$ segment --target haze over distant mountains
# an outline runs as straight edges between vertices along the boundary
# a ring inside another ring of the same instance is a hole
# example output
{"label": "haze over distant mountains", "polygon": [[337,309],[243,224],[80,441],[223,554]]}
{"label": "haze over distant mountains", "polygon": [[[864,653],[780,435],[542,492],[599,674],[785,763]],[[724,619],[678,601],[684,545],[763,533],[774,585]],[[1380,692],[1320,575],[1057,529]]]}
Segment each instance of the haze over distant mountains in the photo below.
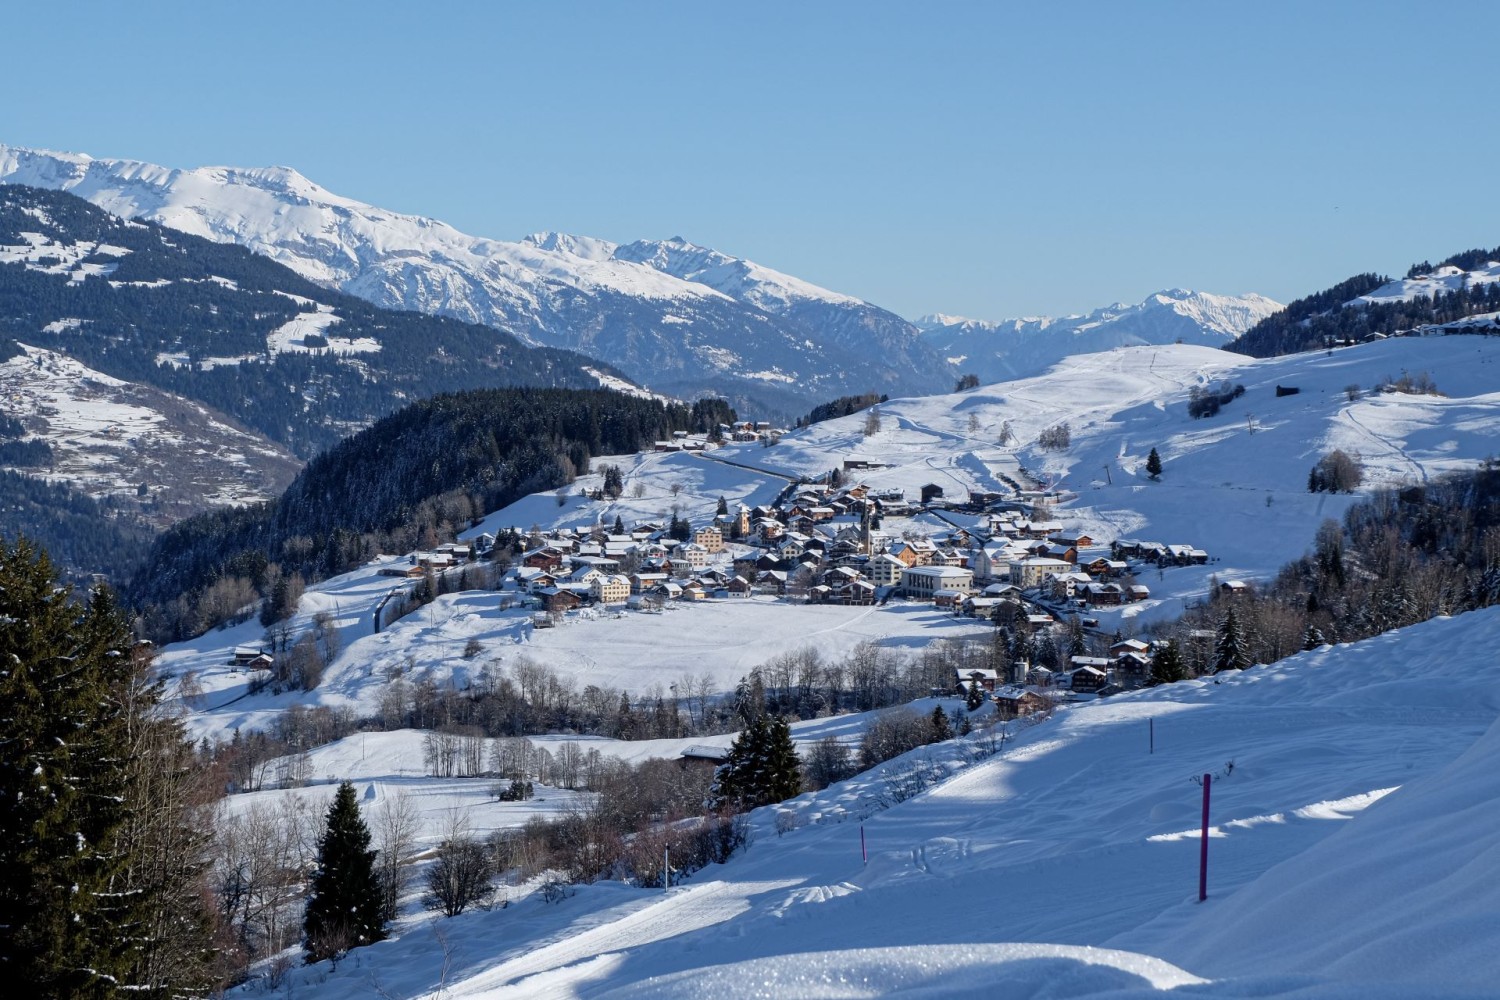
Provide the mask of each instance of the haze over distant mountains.
{"label": "haze over distant mountains", "polygon": [[[238,243],[285,264],[308,278],[388,307],[418,310],[496,326],[532,344],[571,349],[615,365],[644,386],[686,398],[713,392],[756,411],[792,415],[841,394],[876,391],[898,396],[949,390],[960,369],[989,379],[1034,373],[1068,354],[1128,344],[1169,342],[1222,343],[1277,306],[1259,296],[1236,298],[1177,292],[1163,293],[1137,307],[1115,306],[1086,317],[993,324],[914,323],[869,303],[677,237],[624,244],[560,233],[538,233],[513,242],[471,236],[437,220],[392,212],[333,194],[292,169],[207,167],[181,171],[146,163],[0,146],[0,181],[67,190],[126,218],[143,218],[220,242]],[[986,331],[1012,333],[992,344]]]}
{"label": "haze over distant mountains", "polygon": [[1084,315],[1059,318],[1037,317],[989,322],[937,314],[917,320],[925,338],[955,365],[988,383],[1039,374],[1065,357],[1129,346],[1176,343],[1223,347],[1283,305],[1261,295],[1226,296],[1171,288],[1154,294],[1138,305],[1115,304]]}

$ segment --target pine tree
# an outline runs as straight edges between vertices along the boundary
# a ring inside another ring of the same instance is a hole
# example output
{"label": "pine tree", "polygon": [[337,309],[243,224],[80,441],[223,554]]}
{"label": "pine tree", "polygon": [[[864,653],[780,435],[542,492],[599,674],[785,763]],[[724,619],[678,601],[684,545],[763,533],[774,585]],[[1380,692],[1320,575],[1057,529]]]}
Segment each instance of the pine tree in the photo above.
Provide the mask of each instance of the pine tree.
{"label": "pine tree", "polygon": [[953,732],[950,722],[941,705],[935,707],[930,718],[930,726],[929,743],[942,742],[952,738]]}
{"label": "pine tree", "polygon": [[622,519],[620,515],[617,515],[613,528],[613,533],[616,535],[623,535],[625,531]]}
{"label": "pine tree", "polygon": [[1162,649],[1153,658],[1149,683],[1153,686],[1175,682],[1187,679],[1187,670],[1182,658],[1181,651],[1176,639],[1170,639]]}
{"label": "pine tree", "polygon": [[1230,607],[1220,625],[1216,641],[1213,668],[1213,672],[1236,669],[1244,669],[1250,665],[1250,654],[1246,640],[1234,609]]}
{"label": "pine tree", "polygon": [[1304,651],[1316,649],[1325,644],[1326,640],[1320,630],[1313,624],[1309,623],[1304,633],[1302,647]]}
{"label": "pine tree", "polygon": [[386,936],[381,918],[382,896],[374,868],[375,851],[370,848],[371,834],[360,813],[352,783],[344,780],[340,785],[326,818],[326,826],[319,843],[317,869],[313,880],[304,923],[306,956],[309,963],[341,955],[349,949],[382,939]]}
{"label": "pine tree", "polygon": [[728,506],[726,498],[721,495],[718,499],[716,510],[716,515],[721,517],[729,515]]}
{"label": "pine tree", "polygon": [[55,589],[51,561],[22,539],[12,548],[0,542],[0,704],[6,707],[0,731],[0,963],[7,990],[18,996],[112,996],[129,979],[129,946],[117,932],[129,903],[109,891],[131,860],[115,850],[115,839],[127,814],[126,710],[118,695],[130,668],[128,628],[102,589],[81,612],[66,589]]}
{"label": "pine tree", "polygon": [[966,692],[965,701],[965,706],[969,712],[973,712],[979,709],[984,704],[984,692],[981,688],[977,680],[971,680]]}
{"label": "pine tree", "polygon": [[1158,480],[1162,472],[1162,462],[1157,451],[1154,447],[1150,450],[1145,467],[1148,474],[1152,480]]}

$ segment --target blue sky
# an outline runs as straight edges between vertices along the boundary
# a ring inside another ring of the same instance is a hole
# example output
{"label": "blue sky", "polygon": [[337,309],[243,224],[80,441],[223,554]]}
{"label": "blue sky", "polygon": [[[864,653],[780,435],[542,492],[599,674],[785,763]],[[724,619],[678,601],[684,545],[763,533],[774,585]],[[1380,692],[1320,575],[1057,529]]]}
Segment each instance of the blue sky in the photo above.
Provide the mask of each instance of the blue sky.
{"label": "blue sky", "polygon": [[1178,3],[970,4],[801,3],[393,4],[363,3],[28,4],[7,6],[0,46],[8,88],[0,104],[0,142],[147,160],[171,166],[289,164],[335,192],[390,208],[437,217],[475,234],[509,239],[548,228],[620,240],[681,235],[911,315],[937,310],[986,318],[1081,311],[1175,286],[1296,298],[1362,270],[1401,271],[1412,261],[1500,243],[1500,206],[1488,182],[1500,143],[1491,71],[1500,37],[1500,4]]}

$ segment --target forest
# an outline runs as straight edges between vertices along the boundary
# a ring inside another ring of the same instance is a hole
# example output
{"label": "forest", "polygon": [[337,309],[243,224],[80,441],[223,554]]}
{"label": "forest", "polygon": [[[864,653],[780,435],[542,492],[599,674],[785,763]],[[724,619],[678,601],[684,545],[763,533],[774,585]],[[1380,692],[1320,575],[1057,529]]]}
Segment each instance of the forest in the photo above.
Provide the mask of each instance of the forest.
{"label": "forest", "polygon": [[[1429,296],[1418,296],[1410,301],[1364,304],[1345,308],[1345,304],[1380,287],[1391,279],[1372,273],[1364,273],[1350,278],[1332,287],[1290,303],[1285,309],[1265,318],[1227,346],[1227,350],[1255,357],[1270,357],[1355,341],[1373,334],[1390,336],[1425,325],[1451,323],[1478,314],[1500,311],[1500,283],[1477,283]],[[1407,275],[1408,279],[1431,273],[1442,266],[1453,266],[1468,270],[1483,267],[1486,262],[1500,259],[1500,247],[1490,251],[1472,250],[1456,254],[1434,265],[1424,262],[1412,266]]]}

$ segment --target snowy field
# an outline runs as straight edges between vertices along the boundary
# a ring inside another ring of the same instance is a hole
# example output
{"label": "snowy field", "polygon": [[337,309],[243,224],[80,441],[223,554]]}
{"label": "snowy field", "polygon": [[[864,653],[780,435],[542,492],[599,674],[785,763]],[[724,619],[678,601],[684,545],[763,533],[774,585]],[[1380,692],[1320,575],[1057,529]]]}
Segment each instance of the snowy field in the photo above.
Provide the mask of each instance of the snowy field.
{"label": "snowy field", "polygon": [[[1500,637],[1500,610],[1429,622],[1351,646],[1327,647],[1223,679],[1189,682],[1068,709],[1034,727],[1018,728],[1000,754],[969,766],[959,742],[913,752],[951,775],[926,793],[896,805],[881,804],[882,776],[905,760],[756,814],[752,846],[726,865],[707,868],[666,893],[601,882],[552,905],[532,898],[502,910],[431,923],[407,922],[397,938],[353,953],[334,971],[325,964],[292,972],[283,992],[331,999],[371,996],[372,982],[393,997],[859,997],[874,996],[1137,997],[1173,988],[1183,996],[1329,998],[1491,996],[1499,967],[1500,885],[1493,877],[1500,839],[1489,805],[1500,793],[1500,685],[1488,660]],[[1189,778],[1213,774],[1208,900],[1197,903],[1199,788]],[[778,837],[772,811],[790,813],[801,826]],[[1148,720],[1154,720],[1155,753],[1148,746]]]}

